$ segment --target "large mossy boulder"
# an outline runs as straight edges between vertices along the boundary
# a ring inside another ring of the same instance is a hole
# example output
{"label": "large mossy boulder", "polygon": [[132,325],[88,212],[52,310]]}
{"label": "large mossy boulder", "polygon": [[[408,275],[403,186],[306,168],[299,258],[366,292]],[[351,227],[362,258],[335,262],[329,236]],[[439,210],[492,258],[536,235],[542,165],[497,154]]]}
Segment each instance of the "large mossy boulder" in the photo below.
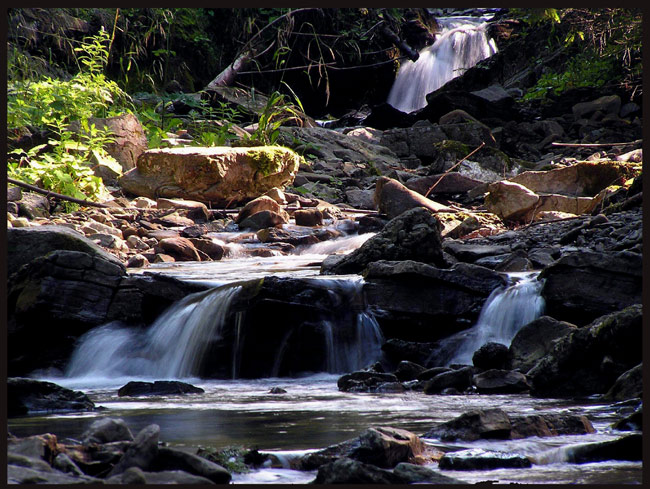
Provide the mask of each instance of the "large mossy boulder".
{"label": "large mossy boulder", "polygon": [[125,192],[154,199],[160,197],[194,200],[219,206],[234,205],[246,202],[260,196],[275,187],[281,188],[292,183],[303,157],[287,148],[276,146],[263,147],[190,147],[155,149],[146,151],[138,158],[137,167],[126,173],[119,181]]}
{"label": "large mossy boulder", "polygon": [[551,352],[544,356],[527,374],[533,387],[531,395],[561,397],[566,396],[581,396],[606,393],[614,384],[620,375],[638,365],[642,359],[642,304],[635,304],[621,311],[598,318],[589,325],[573,330],[556,341]]}

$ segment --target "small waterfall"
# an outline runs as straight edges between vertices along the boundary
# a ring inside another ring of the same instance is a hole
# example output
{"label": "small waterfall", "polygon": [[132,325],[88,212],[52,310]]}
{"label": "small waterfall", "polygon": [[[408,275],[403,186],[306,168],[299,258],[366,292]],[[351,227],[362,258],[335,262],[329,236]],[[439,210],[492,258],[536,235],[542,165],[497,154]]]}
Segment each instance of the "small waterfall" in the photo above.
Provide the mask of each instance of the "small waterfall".
{"label": "small waterfall", "polygon": [[429,360],[441,365],[454,363],[463,364],[472,364],[472,356],[475,351],[487,342],[496,342],[509,346],[516,333],[525,325],[541,316],[545,306],[544,300],[541,295],[542,281],[537,280],[538,272],[509,273],[510,284],[506,287],[499,287],[492,292],[484,304],[476,324],[468,330],[459,332],[439,342],[439,346],[432,354]]}
{"label": "small waterfall", "polygon": [[210,343],[220,339],[229,305],[241,288],[240,286],[224,286],[218,288],[189,295],[170,307],[146,330],[124,327],[118,322],[113,322],[90,331],[80,338],[80,343],[72,356],[66,372],[66,377],[111,377],[130,376],[164,378],[184,378],[196,375]]}
{"label": "small waterfall", "polygon": [[404,61],[401,66],[389,95],[387,102],[397,109],[407,113],[426,107],[426,95],[436,90],[452,79],[460,75],[467,69],[496,53],[497,49],[493,40],[489,40],[486,34],[484,22],[473,20],[439,19],[443,27],[442,32],[433,44],[420,51],[420,55],[416,62],[408,60]]}

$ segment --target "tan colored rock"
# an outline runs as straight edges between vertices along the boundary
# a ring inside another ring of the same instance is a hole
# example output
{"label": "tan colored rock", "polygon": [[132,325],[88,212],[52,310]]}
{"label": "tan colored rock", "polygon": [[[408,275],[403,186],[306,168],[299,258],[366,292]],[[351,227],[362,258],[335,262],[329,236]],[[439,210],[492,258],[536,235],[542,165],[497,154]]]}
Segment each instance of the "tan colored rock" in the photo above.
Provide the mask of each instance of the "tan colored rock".
{"label": "tan colored rock", "polygon": [[521,184],[509,181],[501,181],[488,185],[489,192],[485,199],[485,203],[488,211],[497,215],[505,220],[515,220],[524,219],[533,212],[540,199],[538,195]]}
{"label": "tan colored rock", "polygon": [[408,210],[418,207],[423,207],[433,212],[455,212],[455,210],[431,200],[416,192],[409,189],[396,180],[385,177],[377,178],[374,199],[375,207],[381,212],[387,214],[390,220]]}
{"label": "tan colored rock", "polygon": [[266,192],[266,193],[263,195],[271,198],[281,205],[285,205],[288,203],[285,195],[283,191],[279,188],[275,187]]}
{"label": "tan colored rock", "polygon": [[175,260],[182,261],[201,261],[201,258],[194,245],[189,239],[181,237],[177,237],[175,238],[167,238],[160,240],[157,247],[165,254],[171,255]]}
{"label": "tan colored rock", "polygon": [[275,187],[281,188],[293,181],[302,157],[287,148],[275,146],[263,147],[190,147],[157,149],[144,152],[139,158],[136,168],[126,173],[119,181],[124,191],[140,196],[152,198],[178,198],[214,204],[218,206],[237,205],[255,198]]}
{"label": "tan colored rock", "polygon": [[99,233],[110,234],[119,238],[122,239],[123,237],[121,230],[117,229],[112,226],[101,223],[96,221],[91,220],[82,225],[81,231],[87,236]]}
{"label": "tan colored rock", "polygon": [[146,197],[138,197],[132,201],[135,207],[145,209],[151,208],[155,208],[156,206],[156,201],[152,199],[150,199]]}
{"label": "tan colored rock", "polygon": [[257,213],[264,211],[270,211],[281,215],[286,214],[286,220],[288,223],[289,216],[273,198],[263,195],[249,202],[244,206],[235,219],[235,223],[238,224],[247,218]]}
{"label": "tan colored rock", "polygon": [[191,210],[199,208],[207,211],[207,207],[204,203],[195,201],[180,199],[176,199],[160,198],[156,200],[156,205],[158,209],[184,209]]}

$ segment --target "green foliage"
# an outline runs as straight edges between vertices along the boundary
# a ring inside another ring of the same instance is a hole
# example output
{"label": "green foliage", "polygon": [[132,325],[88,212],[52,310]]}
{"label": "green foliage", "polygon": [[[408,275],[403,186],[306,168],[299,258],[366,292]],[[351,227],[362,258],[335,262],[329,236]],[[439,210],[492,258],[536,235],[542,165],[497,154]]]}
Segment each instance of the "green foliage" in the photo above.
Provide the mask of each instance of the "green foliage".
{"label": "green foliage", "polygon": [[197,455],[217,464],[220,465],[230,472],[239,473],[245,473],[250,471],[250,470],[244,461],[244,457],[248,450],[239,446],[229,446],[219,450],[212,447],[200,447],[197,452]]}

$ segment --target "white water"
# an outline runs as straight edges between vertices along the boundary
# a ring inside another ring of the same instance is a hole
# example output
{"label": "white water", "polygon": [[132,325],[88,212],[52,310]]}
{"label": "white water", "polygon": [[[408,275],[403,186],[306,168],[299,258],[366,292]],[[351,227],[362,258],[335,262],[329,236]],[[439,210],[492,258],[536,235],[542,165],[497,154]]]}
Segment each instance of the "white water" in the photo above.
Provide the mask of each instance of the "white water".
{"label": "white water", "polygon": [[458,76],[482,60],[496,53],[497,49],[493,40],[489,40],[485,31],[485,22],[467,19],[451,19],[438,19],[443,27],[442,32],[433,44],[420,51],[419,57],[415,62],[408,60],[404,61],[401,66],[389,95],[387,102],[397,109],[407,113],[426,107],[426,95],[436,90],[452,79]]}
{"label": "white water", "polygon": [[454,364],[472,364],[472,357],[475,351],[488,342],[495,342],[509,346],[516,333],[525,325],[541,316],[545,308],[544,300],[541,295],[542,281],[537,280],[538,272],[521,272],[509,274],[510,284],[506,287],[499,287],[492,292],[484,304],[476,324],[468,330],[460,332],[441,341],[438,350],[432,354],[439,358],[439,363]]}

